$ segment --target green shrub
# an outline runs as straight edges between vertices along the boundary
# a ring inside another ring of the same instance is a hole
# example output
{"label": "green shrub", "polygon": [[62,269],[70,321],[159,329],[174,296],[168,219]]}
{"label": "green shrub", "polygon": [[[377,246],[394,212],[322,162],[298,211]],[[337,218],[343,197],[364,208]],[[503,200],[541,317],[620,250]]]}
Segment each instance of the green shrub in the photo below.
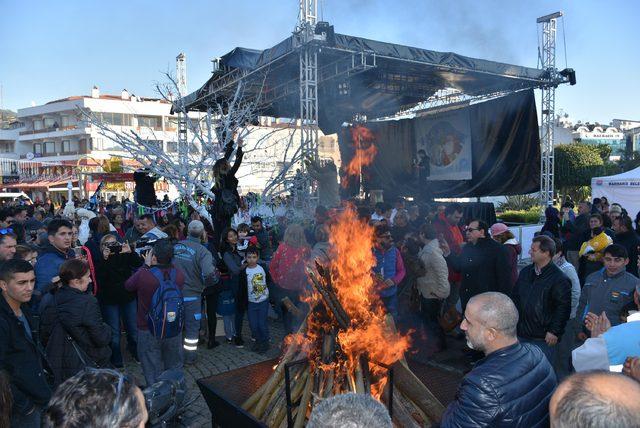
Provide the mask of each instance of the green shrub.
{"label": "green shrub", "polygon": [[498,211],[528,210],[535,206],[539,204],[540,198],[536,195],[511,195],[506,197],[505,201],[498,204]]}
{"label": "green shrub", "polygon": [[541,209],[538,205],[527,210],[507,210],[502,213],[498,214],[498,219],[499,219],[506,223],[514,223],[535,224],[539,223],[540,218],[541,214]]}

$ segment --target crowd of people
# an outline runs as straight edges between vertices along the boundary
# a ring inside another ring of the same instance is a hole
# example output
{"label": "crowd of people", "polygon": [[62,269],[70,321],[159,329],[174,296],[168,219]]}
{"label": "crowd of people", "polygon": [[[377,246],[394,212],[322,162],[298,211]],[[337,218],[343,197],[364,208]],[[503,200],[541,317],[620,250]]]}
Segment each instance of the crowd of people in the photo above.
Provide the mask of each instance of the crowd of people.
{"label": "crowd of people", "polygon": [[[174,214],[162,211],[127,216],[122,204],[110,199],[88,221],[89,236],[81,242],[82,218],[66,218],[50,204],[0,206],[0,385],[7,389],[11,411],[5,414],[12,426],[63,426],[70,421],[105,420],[103,426],[116,423],[142,427],[147,417],[139,388],[120,373],[127,355],[142,366],[146,387],[158,382],[163,372],[198,363],[198,346],[220,347],[217,337],[223,336],[227,346],[246,347],[262,355],[274,346],[269,330],[270,318],[281,320],[286,335],[297,331],[309,308],[303,296],[312,291],[304,268],[312,260],[327,264],[331,257],[329,234],[336,210],[318,206],[312,222],[296,223],[283,214],[269,225],[258,215],[246,223],[231,224],[234,212],[223,204],[214,207],[214,222],[194,211]],[[444,351],[452,340],[466,339],[472,369],[463,380],[455,401],[446,409],[441,426],[546,426],[570,426],[570,421],[589,419],[581,412],[598,400],[615,400],[610,417],[633,411],[640,401],[631,402],[630,395],[640,399],[640,339],[640,322],[633,322],[640,303],[638,268],[639,234],[625,208],[602,199],[578,204],[577,214],[571,204],[545,210],[546,222],[529,247],[530,264],[522,266],[522,247],[507,225],[466,217],[462,204],[409,205],[400,197],[393,205],[383,203],[357,209],[363,221],[373,227],[376,292],[385,311],[400,323],[410,313],[418,313],[436,352]],[[226,160],[216,168],[221,202],[225,191],[238,200],[234,168]],[[106,401],[114,405],[97,415],[75,407],[74,398],[83,393],[87,404],[99,399],[101,387]],[[618,399],[605,385],[627,385],[628,395]],[[218,336],[217,316],[224,320]],[[628,377],[604,372],[623,371]],[[579,391],[596,391],[584,398]],[[358,232],[354,231],[354,245],[358,245]],[[243,329],[245,315],[250,329]]]}

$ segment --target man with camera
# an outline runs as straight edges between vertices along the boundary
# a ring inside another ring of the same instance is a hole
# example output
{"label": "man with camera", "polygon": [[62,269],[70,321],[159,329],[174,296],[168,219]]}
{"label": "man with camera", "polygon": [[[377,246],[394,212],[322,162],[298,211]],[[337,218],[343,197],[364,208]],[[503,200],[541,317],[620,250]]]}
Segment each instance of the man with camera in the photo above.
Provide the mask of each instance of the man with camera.
{"label": "man with camera", "polygon": [[[182,371],[183,365],[183,354],[180,347],[182,326],[184,318],[184,310],[181,302],[182,298],[180,291],[184,285],[184,273],[173,266],[173,246],[166,238],[156,242],[151,250],[147,251],[145,255],[145,264],[132,276],[125,282],[124,287],[128,291],[137,293],[137,316],[138,338],[137,350],[147,385],[151,385],[157,382],[161,374],[167,370],[173,369]],[[172,296],[180,296],[180,304],[173,299],[169,301]],[[158,315],[163,319],[159,322]]]}
{"label": "man with camera", "polygon": [[[202,239],[205,233],[204,224],[199,220],[192,220],[188,226],[188,235],[186,239],[176,244],[174,248],[174,264],[185,274],[185,284],[183,289],[185,312],[185,332],[183,346],[185,353],[185,364],[191,364],[195,362],[202,314],[202,295],[216,294],[214,287],[218,280],[218,273],[214,265],[213,257],[210,251],[202,245]],[[216,318],[215,313],[209,313],[208,321],[209,327],[208,349],[218,346],[215,340]]]}

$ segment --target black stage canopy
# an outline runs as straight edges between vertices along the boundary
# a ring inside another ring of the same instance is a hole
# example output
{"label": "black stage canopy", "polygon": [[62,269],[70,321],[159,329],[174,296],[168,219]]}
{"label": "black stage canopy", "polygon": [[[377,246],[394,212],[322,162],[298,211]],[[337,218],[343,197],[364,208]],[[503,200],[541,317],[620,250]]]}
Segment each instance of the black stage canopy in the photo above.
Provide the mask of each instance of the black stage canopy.
{"label": "black stage canopy", "polygon": [[[530,193],[539,190],[540,170],[540,147],[536,108],[533,90],[526,90],[495,99],[457,108],[448,108],[407,119],[375,121],[343,129],[340,147],[343,165],[349,163],[354,156],[356,147],[365,148],[369,143],[375,146],[377,153],[370,166],[363,168],[362,178],[365,192],[376,189],[384,190],[385,200],[391,200],[395,196],[412,196],[424,199],[435,197],[468,197]],[[418,166],[420,148],[430,155],[430,170],[428,174]],[[357,195],[359,188],[359,180],[348,180],[349,187],[343,196],[348,197]],[[362,126],[366,128],[367,138],[359,137]],[[446,150],[446,142],[452,142]]]}
{"label": "black stage canopy", "polygon": [[291,36],[269,49],[263,50],[237,48],[220,58],[220,67],[202,87],[186,97],[185,104],[189,110],[207,111],[208,106],[223,103],[233,97],[238,81],[244,81],[244,95],[260,97],[260,114],[276,117],[299,117],[300,81],[299,54],[301,49],[310,49],[318,54],[318,100],[319,126],[325,134],[338,131],[342,123],[350,121],[354,114],[363,114],[370,118],[385,117],[423,102],[440,90],[455,89],[468,96],[478,96],[510,92],[542,86],[547,81],[543,70],[478,59],[447,52],[439,52],[334,33],[331,28],[325,40],[315,40],[304,45],[299,44],[295,36]]}

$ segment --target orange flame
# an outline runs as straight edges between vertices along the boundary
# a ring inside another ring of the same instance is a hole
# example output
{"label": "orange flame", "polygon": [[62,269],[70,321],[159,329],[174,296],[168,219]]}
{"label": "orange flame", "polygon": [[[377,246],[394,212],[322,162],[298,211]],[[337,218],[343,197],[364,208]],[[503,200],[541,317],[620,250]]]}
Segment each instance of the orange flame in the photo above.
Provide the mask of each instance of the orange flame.
{"label": "orange flame", "polygon": [[[341,303],[351,319],[351,328],[338,333],[338,340],[342,349],[349,359],[348,366],[356,366],[360,354],[367,353],[370,360],[386,364],[392,364],[402,358],[409,345],[408,338],[389,330],[386,320],[386,315],[379,297],[372,271],[376,263],[372,250],[374,242],[374,229],[359,219],[353,206],[349,204],[330,229],[330,242],[332,247],[331,270],[332,284]],[[386,381],[386,371],[375,365],[369,365],[373,377],[378,377],[376,382],[372,381],[372,393],[379,398]],[[354,231],[358,231],[358,240],[354,246]]]}
{"label": "orange flame", "polygon": [[345,168],[345,176],[342,182],[344,187],[348,186],[350,177],[355,177],[359,176],[362,169],[372,163],[377,153],[377,149],[373,142],[375,138],[374,134],[367,128],[361,125],[355,125],[351,130],[352,139],[356,147],[354,156]]}
{"label": "orange flame", "polygon": [[[386,314],[377,292],[377,285],[372,273],[376,260],[372,250],[374,242],[374,229],[358,218],[355,208],[351,205],[347,205],[330,226],[331,261],[329,267],[331,275],[331,285],[350,320],[349,328],[338,331],[336,339],[338,350],[335,360],[328,363],[322,361],[322,342],[330,332],[335,331],[336,326],[332,322],[332,318],[321,312],[312,312],[308,318],[306,334],[287,337],[287,344],[295,343],[302,348],[315,368],[327,372],[333,371],[336,375],[336,379],[343,379],[343,390],[354,390],[356,373],[360,367],[360,357],[365,354],[372,363],[368,364],[371,392],[374,397],[380,398],[387,380],[387,370],[372,362],[390,365],[402,358],[409,347],[409,339],[388,327]],[[318,293],[308,297],[322,305]],[[358,233],[357,245],[354,245],[354,230]]]}

